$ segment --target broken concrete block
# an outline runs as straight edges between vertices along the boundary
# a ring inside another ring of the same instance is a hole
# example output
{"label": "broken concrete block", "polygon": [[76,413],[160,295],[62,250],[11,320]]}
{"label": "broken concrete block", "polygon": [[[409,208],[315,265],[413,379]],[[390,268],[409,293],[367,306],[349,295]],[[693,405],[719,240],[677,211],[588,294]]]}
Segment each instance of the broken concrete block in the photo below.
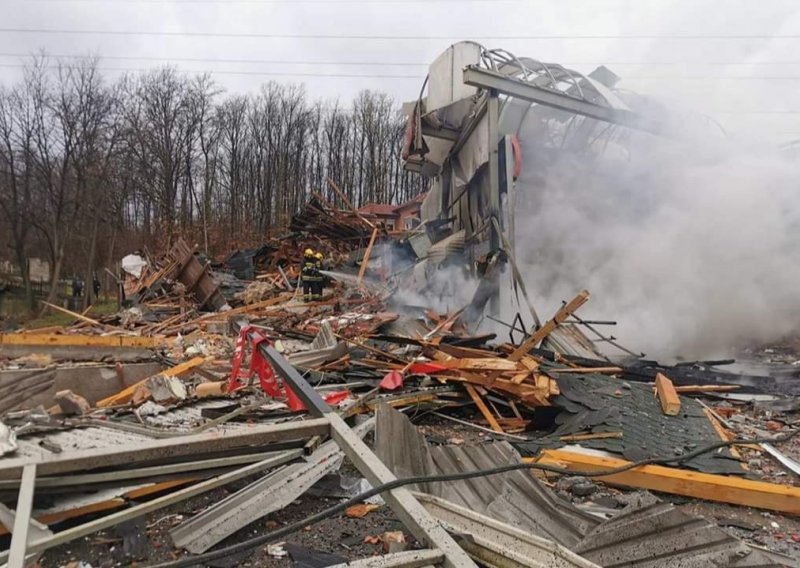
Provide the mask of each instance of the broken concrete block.
{"label": "broken concrete block", "polygon": [[59,406],[63,414],[68,415],[82,415],[91,411],[91,406],[86,399],[81,396],[76,394],[69,390],[64,390],[56,393],[55,397],[55,401]]}
{"label": "broken concrete block", "polygon": [[181,380],[175,377],[170,377],[163,375],[157,375],[147,380],[146,386],[150,391],[152,400],[160,403],[170,401],[183,400],[188,397],[186,387]]}

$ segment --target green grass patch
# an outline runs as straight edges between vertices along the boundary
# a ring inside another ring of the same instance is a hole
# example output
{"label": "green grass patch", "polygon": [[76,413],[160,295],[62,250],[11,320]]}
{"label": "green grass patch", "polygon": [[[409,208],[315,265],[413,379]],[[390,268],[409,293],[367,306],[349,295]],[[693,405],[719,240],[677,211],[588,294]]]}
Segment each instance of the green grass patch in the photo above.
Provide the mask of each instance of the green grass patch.
{"label": "green grass patch", "polygon": [[[68,326],[77,321],[74,317],[50,308],[48,312],[44,316],[35,318],[27,321],[23,324],[25,329],[36,329],[57,326]],[[93,306],[86,316],[95,319],[102,316],[116,313],[118,311],[116,300],[102,300]]]}

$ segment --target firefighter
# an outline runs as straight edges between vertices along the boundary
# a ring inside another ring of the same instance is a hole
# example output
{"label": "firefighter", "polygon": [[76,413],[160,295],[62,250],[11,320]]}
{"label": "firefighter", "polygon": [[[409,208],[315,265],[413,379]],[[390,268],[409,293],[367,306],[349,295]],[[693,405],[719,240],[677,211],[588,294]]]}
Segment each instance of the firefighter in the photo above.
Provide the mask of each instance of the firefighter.
{"label": "firefighter", "polygon": [[314,255],[314,251],[310,248],[306,248],[304,252],[304,258],[301,272],[301,276],[303,288],[304,300],[307,301],[312,301],[315,283],[314,277],[316,270],[316,260]]}
{"label": "firefighter", "polygon": [[324,256],[322,252],[317,252],[315,255],[315,274],[317,279],[315,282],[315,288],[314,293],[315,299],[321,299],[323,294],[324,288],[324,281],[325,277],[322,273]]}

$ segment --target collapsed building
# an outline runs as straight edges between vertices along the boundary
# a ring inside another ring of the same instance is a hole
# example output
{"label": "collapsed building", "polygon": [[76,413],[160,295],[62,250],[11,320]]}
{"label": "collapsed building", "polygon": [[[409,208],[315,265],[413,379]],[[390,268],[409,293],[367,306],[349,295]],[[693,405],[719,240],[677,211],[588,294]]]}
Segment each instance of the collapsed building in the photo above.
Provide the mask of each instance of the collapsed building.
{"label": "collapsed building", "polygon": [[[616,76],[602,67],[587,75],[465,42],[452,46],[432,64],[422,98],[407,105],[406,166],[432,178],[432,186],[421,205],[421,224],[400,222],[388,208],[340,209],[316,195],[292,218],[287,236],[253,249],[233,252],[215,270],[181,240],[159,257],[136,261],[141,269],[130,287],[132,307],[100,318],[68,311],[75,323],[0,336],[0,356],[15,374],[0,377],[3,418],[0,431],[0,521],[8,548],[0,557],[14,568],[41,558],[55,565],[60,554],[131,564],[137,559],[161,566],[276,564],[372,566],[519,567],[798,566],[800,490],[790,476],[800,475],[795,446],[798,382],[795,375],[751,376],[720,371],[720,361],[663,366],[626,349],[627,358],[611,361],[602,347],[618,344],[578,314],[590,295],[583,290],[553,313],[539,315],[529,301],[515,258],[524,243],[515,243],[516,181],[552,166],[563,153],[604,156],[622,152],[634,137],[663,135],[667,121],[653,102],[615,89]],[[420,287],[453,262],[480,276],[467,302],[440,310],[403,301],[408,272]],[[508,339],[475,328],[500,295],[499,276],[505,266],[529,307],[507,326]],[[331,260],[327,293],[318,302],[299,299],[298,253],[307,242]],[[700,515],[682,505],[702,500],[768,520],[757,532],[773,545],[724,530],[714,515]],[[92,369],[93,379],[80,381],[80,365],[60,377],[77,352],[98,359],[148,361],[147,369]],[[47,354],[45,364],[25,356]]]}

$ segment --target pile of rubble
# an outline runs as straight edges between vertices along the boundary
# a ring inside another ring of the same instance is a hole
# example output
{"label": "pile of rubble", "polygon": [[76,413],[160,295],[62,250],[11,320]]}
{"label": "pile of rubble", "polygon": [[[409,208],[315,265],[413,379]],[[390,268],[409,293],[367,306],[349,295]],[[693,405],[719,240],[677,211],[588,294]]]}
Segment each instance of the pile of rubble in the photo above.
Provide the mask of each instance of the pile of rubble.
{"label": "pile of rubble", "polygon": [[[366,217],[336,210],[315,198],[293,222],[294,238],[228,257],[227,277],[180,240],[158,260],[142,259],[141,270],[126,283],[128,308],[98,320],[74,312],[75,325],[2,335],[0,347],[6,370],[0,372],[0,484],[6,551],[0,554],[13,567],[37,559],[41,566],[140,564],[165,566],[273,564],[385,566],[768,566],[797,565],[800,554],[800,502],[796,395],[799,386],[792,375],[754,376],[723,372],[719,362],[665,366],[633,356],[610,361],[582,331],[597,328],[577,315],[590,293],[582,291],[530,332],[513,323],[508,342],[475,330],[472,304],[445,312],[399,304],[374,243],[383,239],[386,249],[411,247],[407,238],[395,243]],[[325,251],[330,263],[323,299],[306,303],[298,291],[298,256],[307,242]]]}

